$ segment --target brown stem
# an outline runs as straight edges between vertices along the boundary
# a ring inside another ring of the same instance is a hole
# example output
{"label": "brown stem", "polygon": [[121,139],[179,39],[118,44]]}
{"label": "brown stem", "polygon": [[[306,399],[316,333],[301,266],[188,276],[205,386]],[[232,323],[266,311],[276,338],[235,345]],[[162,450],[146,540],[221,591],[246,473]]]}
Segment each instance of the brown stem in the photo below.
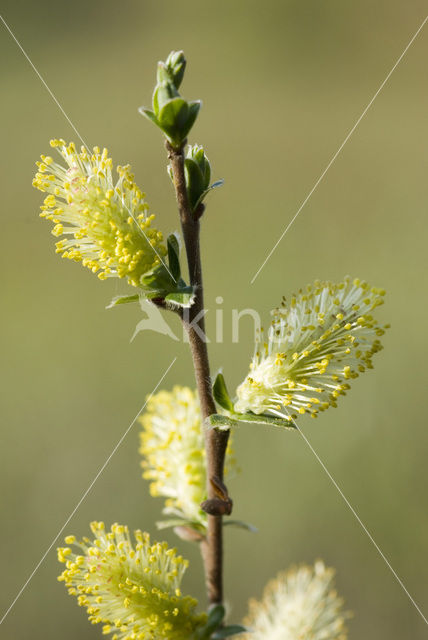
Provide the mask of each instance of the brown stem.
{"label": "brown stem", "polygon": [[[203,421],[217,411],[212,393],[209,362],[205,332],[202,273],[200,251],[200,224],[199,219],[202,213],[202,208],[196,213],[192,212],[189,204],[186,187],[184,169],[184,146],[177,151],[166,141],[166,146],[171,167],[185,246],[187,256],[190,284],[195,287],[195,300],[192,306],[182,313],[182,319],[188,335],[195,373]],[[204,567],[208,600],[210,605],[223,602],[223,532],[221,515],[208,515],[207,538],[200,544]],[[216,499],[215,479],[223,481],[225,457],[229,432],[212,429],[206,431],[207,491],[208,500]]]}

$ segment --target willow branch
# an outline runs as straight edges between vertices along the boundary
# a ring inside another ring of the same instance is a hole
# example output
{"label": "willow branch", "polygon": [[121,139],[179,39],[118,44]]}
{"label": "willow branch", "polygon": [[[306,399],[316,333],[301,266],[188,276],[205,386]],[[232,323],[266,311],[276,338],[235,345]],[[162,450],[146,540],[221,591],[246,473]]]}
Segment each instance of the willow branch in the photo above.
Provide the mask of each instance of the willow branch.
{"label": "willow branch", "polygon": [[[213,397],[207,346],[205,332],[202,272],[200,252],[200,217],[203,211],[202,205],[196,213],[192,212],[188,201],[184,170],[184,156],[183,147],[177,151],[166,141],[166,146],[171,168],[187,257],[190,283],[195,289],[195,299],[193,305],[181,314],[184,326],[187,332],[192,356],[203,421],[213,414],[217,412]],[[200,544],[204,567],[208,600],[210,604],[222,603],[223,599],[223,538],[222,515],[208,515],[207,538]],[[229,432],[211,429],[206,431],[207,497],[208,501],[218,502],[218,491],[215,487],[223,482],[225,458]]]}

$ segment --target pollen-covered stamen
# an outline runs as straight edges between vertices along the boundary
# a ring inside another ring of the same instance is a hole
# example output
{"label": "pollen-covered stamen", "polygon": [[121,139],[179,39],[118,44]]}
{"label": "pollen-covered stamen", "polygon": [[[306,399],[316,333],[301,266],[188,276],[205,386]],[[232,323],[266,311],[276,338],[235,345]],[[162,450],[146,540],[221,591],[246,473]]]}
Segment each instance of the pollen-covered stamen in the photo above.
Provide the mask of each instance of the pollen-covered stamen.
{"label": "pollen-covered stamen", "polygon": [[91,623],[103,623],[103,634],[113,633],[114,640],[144,640],[148,638],[156,639],[185,640],[192,637],[205,622],[207,616],[194,613],[197,601],[189,596],[181,596],[180,584],[188,563],[165,543],[151,543],[149,534],[135,531],[135,545],[133,545],[127,527],[115,524],[108,533],[102,522],[93,522],[90,526],[95,537],[92,541],[86,538],[77,543],[75,536],[67,536],[65,543],[79,548],[76,554],[71,547],[58,548],[58,559],[67,566],[58,580],[65,582],[70,594],[77,596],[79,606],[86,607]]}
{"label": "pollen-covered stamen", "polygon": [[160,263],[166,252],[161,232],[151,227],[154,216],[148,214],[148,206],[141,191],[136,185],[129,166],[117,167],[118,181],[114,181],[112,175],[112,161],[105,148],[102,152],[95,146],[91,156],[83,146],[80,153],[76,152],[74,143],[67,144],[62,140],[53,140],[50,145],[57,149],[66,163],[65,167],[57,163],[49,156],[41,156],[41,162],[36,163],[39,169],[32,184],[43,192],[48,193],[40,215],[54,223],[53,235],[66,237],[56,243],[56,249],[62,256],[80,262],[103,279],[110,277],[126,277],[131,285],[140,286],[142,275]]}
{"label": "pollen-covered stamen", "polygon": [[381,327],[371,313],[383,302],[384,290],[371,287],[357,279],[352,281],[347,277],[342,283],[316,282],[292,298],[289,306],[284,299],[281,307],[272,312],[273,318],[266,341],[261,333],[256,346],[256,352],[250,367],[250,373],[237,390],[238,400],[234,407],[237,412],[251,411],[258,414],[268,411],[278,414],[285,406],[288,420],[296,419],[300,414],[310,413],[313,418],[330,406],[335,407],[337,399],[349,389],[349,381],[373,366],[371,357],[383,348],[379,339],[388,325]]}

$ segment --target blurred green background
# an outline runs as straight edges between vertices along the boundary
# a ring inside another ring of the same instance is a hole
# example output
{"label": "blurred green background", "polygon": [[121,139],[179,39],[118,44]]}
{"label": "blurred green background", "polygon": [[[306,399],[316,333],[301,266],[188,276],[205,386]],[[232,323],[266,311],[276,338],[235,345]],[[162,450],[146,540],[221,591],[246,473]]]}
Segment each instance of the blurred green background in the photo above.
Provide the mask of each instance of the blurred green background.
{"label": "blurred green background", "polygon": [[[426,430],[427,200],[427,26],[420,34],[363,121],[253,285],[249,281],[425,17],[424,1],[263,0],[200,2],[91,1],[3,0],[1,13],[88,145],[108,146],[116,164],[131,163],[164,232],[177,229],[177,218],[160,133],[137,113],[137,106],[150,103],[156,63],[172,49],[184,48],[189,63],[182,93],[190,99],[202,98],[204,105],[190,141],[204,144],[212,162],[214,178],[225,177],[226,185],[210,197],[203,233],[208,328],[214,332],[215,297],[224,297],[225,342],[210,347],[213,371],[222,365],[230,386],[240,383],[253,350],[251,320],[242,320],[239,344],[231,344],[230,310],[254,307],[265,317],[282,296],[317,278],[339,280],[347,273],[388,289],[387,303],[379,312],[392,325],[372,371],[357,381],[348,397],[317,421],[302,420],[301,427],[422,610],[427,614],[427,509],[426,472],[428,436]],[[3,615],[174,356],[178,359],[162,385],[194,384],[187,346],[153,333],[140,333],[131,345],[130,338],[142,315],[137,307],[104,310],[112,296],[127,290],[125,283],[99,282],[90,272],[56,256],[49,225],[37,218],[42,196],[31,187],[35,159],[48,151],[50,137],[79,140],[7,31],[2,27],[2,235],[2,444],[0,449],[2,576],[0,611]],[[349,638],[426,638],[426,625],[299,435],[249,424],[238,429],[234,442],[242,473],[230,482],[236,516],[260,527],[258,535],[226,530],[226,592],[233,622],[244,616],[249,596],[259,596],[266,581],[291,564],[321,558],[337,569],[337,587],[354,613]],[[136,424],[67,526],[65,533],[87,534],[89,520],[119,521],[155,533],[162,502],[151,499],[140,475]],[[52,549],[0,628],[1,638],[81,640],[102,637],[55,579],[60,569]],[[185,587],[204,602],[202,573],[197,549],[161,533],[192,560]]]}

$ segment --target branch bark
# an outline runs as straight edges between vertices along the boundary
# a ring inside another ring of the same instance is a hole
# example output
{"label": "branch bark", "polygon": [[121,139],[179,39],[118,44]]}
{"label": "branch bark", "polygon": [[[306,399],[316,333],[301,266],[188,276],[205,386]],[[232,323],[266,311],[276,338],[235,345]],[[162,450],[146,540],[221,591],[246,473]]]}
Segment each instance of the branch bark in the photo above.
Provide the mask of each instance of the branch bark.
{"label": "branch bark", "polygon": [[[184,146],[177,151],[166,141],[166,146],[171,167],[187,258],[190,282],[195,288],[195,300],[193,305],[181,316],[188,335],[194,368],[203,421],[211,415],[217,412],[212,393],[208,353],[205,335],[203,285],[200,249],[200,220],[203,210],[203,204],[198,212],[192,213],[187,196],[184,168]],[[204,566],[208,601],[210,605],[223,602],[223,528],[221,515],[208,515],[207,538],[201,542],[201,550]],[[228,431],[206,430],[207,500],[215,500],[217,496],[215,488],[217,480],[223,481],[225,456],[229,435]]]}

